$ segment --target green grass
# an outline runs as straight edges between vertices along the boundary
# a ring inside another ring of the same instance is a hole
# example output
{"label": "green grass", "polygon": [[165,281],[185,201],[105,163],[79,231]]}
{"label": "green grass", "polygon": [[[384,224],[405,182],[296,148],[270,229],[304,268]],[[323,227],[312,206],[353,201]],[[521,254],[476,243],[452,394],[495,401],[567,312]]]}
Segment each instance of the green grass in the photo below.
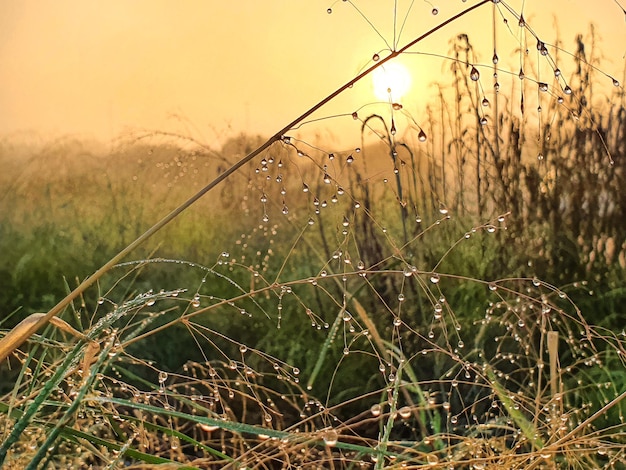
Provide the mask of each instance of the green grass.
{"label": "green grass", "polygon": [[[543,160],[528,157],[536,151],[534,134],[511,107],[478,109],[482,90],[472,81],[466,58],[452,55],[445,96],[430,105],[429,113],[447,117],[417,125],[427,131],[427,141],[391,133],[391,122],[409,111],[383,105],[379,114],[359,112],[355,124],[362,140],[348,150],[278,132],[256,156],[262,138],[238,136],[215,151],[192,137],[149,132],[121,142],[110,152],[89,143],[66,139],[38,148],[5,141],[0,149],[2,217],[0,227],[3,341],[12,342],[9,328],[32,313],[49,311],[68,293],[170,211],[236,162],[250,161],[179,215],[63,306],[57,316],[83,334],[49,325],[22,345],[15,343],[1,368],[0,457],[11,468],[74,467],[277,468],[618,468],[624,465],[625,339],[623,329],[624,219],[623,214],[624,90],[611,91],[617,99],[603,108],[580,109],[581,97],[592,92],[576,73],[569,81],[577,91],[566,105],[552,91],[543,111],[551,136],[541,141]],[[456,52],[470,50],[468,37],[457,37],[451,45]],[[502,87],[498,100],[514,100],[514,92]],[[592,66],[591,80],[607,79]],[[484,111],[493,125],[479,124]],[[44,158],[53,170],[40,169]]]}

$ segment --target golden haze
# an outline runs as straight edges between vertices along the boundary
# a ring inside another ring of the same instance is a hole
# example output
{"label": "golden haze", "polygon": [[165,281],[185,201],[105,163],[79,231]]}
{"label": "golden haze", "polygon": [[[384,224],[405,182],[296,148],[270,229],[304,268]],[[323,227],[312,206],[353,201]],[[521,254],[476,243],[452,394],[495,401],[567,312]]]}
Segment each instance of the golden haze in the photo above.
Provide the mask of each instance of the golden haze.
{"label": "golden haze", "polygon": [[[347,2],[274,0],[229,2],[216,0],[183,2],[142,0],[133,1],[85,2],[80,0],[0,2],[0,136],[29,130],[45,135],[81,134],[107,141],[134,127],[177,131],[189,124],[208,141],[238,132],[270,134],[369,65],[374,52],[384,57],[387,44],[393,45],[394,27],[393,2],[353,1],[380,32],[380,36]],[[525,17],[539,35],[550,43],[556,38],[556,24],[566,49],[574,50],[574,34],[587,32],[589,23],[594,22],[602,39],[603,69],[622,80],[626,47],[626,25],[619,5],[613,0],[590,2],[586,0],[553,0],[541,2],[525,2]],[[479,52],[479,59],[487,63],[493,51],[491,33],[492,5],[485,5],[414,49],[446,55],[451,37],[466,31]],[[397,44],[404,44],[436,24],[478,1],[441,0],[435,17],[428,2],[415,2]],[[408,61],[414,60],[411,95],[406,98],[408,106],[419,107],[429,92],[428,84],[442,75],[447,65],[438,60],[407,56]],[[374,98],[370,82],[356,86],[317,116],[348,113]],[[503,47],[501,65],[516,67],[517,55]],[[396,29],[400,31],[409,1],[399,1]],[[498,17],[500,42],[515,40]],[[339,130],[346,119],[327,123],[327,127]],[[521,0],[507,2],[515,9],[520,9]],[[518,25],[510,25],[514,34]],[[333,14],[326,14],[332,4]]]}

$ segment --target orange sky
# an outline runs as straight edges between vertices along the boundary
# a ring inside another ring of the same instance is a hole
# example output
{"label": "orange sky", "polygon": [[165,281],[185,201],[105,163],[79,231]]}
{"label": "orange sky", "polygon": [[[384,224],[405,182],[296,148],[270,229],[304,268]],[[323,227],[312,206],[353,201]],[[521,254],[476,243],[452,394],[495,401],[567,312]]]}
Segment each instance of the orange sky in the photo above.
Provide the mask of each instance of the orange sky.
{"label": "orange sky", "polygon": [[[328,0],[189,0],[181,2],[170,0],[4,0],[0,6],[0,136],[33,130],[46,136],[72,134],[91,136],[107,141],[125,131],[144,128],[187,132],[177,115],[194,128],[191,132],[209,143],[241,131],[266,134],[274,132],[343,83],[370,62],[373,53],[386,49],[384,41],[348,2]],[[549,43],[555,39],[554,17],[566,47],[572,49],[574,33],[587,31],[590,20],[596,23],[603,42],[603,70],[623,81],[626,47],[626,21],[616,0],[512,0],[507,3],[518,12],[523,4],[525,16],[536,32]],[[492,54],[491,35],[492,5],[484,5],[463,20],[445,28],[415,50],[446,53],[449,39],[460,32],[467,32],[478,47],[480,58],[487,64]],[[479,0],[415,1],[398,44],[402,44]],[[393,41],[393,0],[352,0],[389,42]],[[411,55],[415,92],[406,100],[417,107],[427,91],[427,84],[442,74],[441,62],[415,62]],[[318,116],[349,112],[374,99],[369,82],[355,87]],[[499,18],[502,63],[515,63],[517,55],[503,46],[511,36]],[[345,118],[318,125],[318,129],[341,129]],[[399,0],[398,29],[401,24],[410,0]],[[431,15],[432,4],[440,10],[438,16]],[[332,4],[333,14],[325,12]]]}

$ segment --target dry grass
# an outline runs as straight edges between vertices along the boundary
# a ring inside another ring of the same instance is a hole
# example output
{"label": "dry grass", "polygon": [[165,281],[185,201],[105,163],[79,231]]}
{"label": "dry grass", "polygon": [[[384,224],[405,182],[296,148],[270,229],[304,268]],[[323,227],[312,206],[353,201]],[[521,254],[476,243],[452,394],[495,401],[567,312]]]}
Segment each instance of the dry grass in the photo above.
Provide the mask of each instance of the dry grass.
{"label": "dry grass", "polygon": [[[362,141],[349,149],[336,150],[291,133],[317,106],[264,142],[234,139],[224,151],[243,153],[240,159],[208,148],[192,138],[160,133],[139,134],[119,147],[114,157],[135,162],[122,176],[110,159],[103,168],[96,152],[84,158],[82,173],[59,150],[54,181],[25,164],[20,178],[3,181],[4,201],[16,223],[13,233],[23,233],[39,221],[62,225],[71,241],[93,234],[102,267],[59,302],[45,314],[30,316],[0,339],[8,386],[0,404],[0,458],[8,468],[151,468],[476,468],[622,468],[626,466],[624,413],[626,396],[625,337],[608,318],[594,323],[574,299],[591,292],[587,281],[558,287],[565,276],[597,272],[603,282],[618,267],[624,252],[621,217],[624,140],[623,88],[618,88],[620,103],[599,114],[582,102],[590,88],[576,80],[598,73],[592,57],[573,56],[581,71],[567,82],[561,75],[554,80],[564,91],[571,83],[573,101],[565,104],[553,83],[540,125],[539,151],[516,112],[497,110],[505,88],[486,111],[481,101],[485,85],[473,70],[495,68],[478,64],[468,37],[458,37],[451,43],[451,89],[426,111],[433,117],[425,126],[398,105],[382,105],[381,113],[354,113]],[[571,263],[556,240],[571,231],[578,246]],[[537,58],[555,67],[553,48],[544,42]],[[403,116],[413,123],[403,138],[392,130]],[[143,221],[169,210],[169,214],[145,233]],[[518,21],[520,16],[499,1],[500,13]],[[133,250],[154,235],[142,256]],[[220,197],[198,198],[219,186]],[[173,209],[174,194],[189,199]],[[16,265],[33,266],[32,258],[22,257]],[[231,212],[240,216],[228,225],[224,221]],[[52,248],[59,240],[43,236]],[[138,260],[122,262],[132,251]],[[195,261],[180,260],[179,250]],[[103,222],[102,213],[118,218]]]}

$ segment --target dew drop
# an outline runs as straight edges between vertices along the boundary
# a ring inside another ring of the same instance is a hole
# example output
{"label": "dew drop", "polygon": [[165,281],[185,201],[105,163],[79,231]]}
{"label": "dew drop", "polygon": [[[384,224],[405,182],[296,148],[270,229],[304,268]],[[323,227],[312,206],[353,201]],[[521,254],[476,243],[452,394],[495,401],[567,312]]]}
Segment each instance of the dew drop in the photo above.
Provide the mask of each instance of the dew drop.
{"label": "dew drop", "polygon": [[434,16],[438,15],[439,11],[438,8],[433,8],[431,12],[433,16]]}
{"label": "dew drop", "polygon": [[405,299],[405,295],[401,293],[398,296],[398,300],[399,302],[403,302]]}
{"label": "dew drop", "polygon": [[431,283],[436,284],[437,284],[440,282],[440,278],[439,274],[435,273],[432,273],[429,278]]}
{"label": "dew drop", "polygon": [[167,380],[168,379],[168,375],[166,372],[162,371],[160,371],[158,375],[158,381],[160,384],[164,384]]}
{"label": "dew drop", "polygon": [[427,136],[425,132],[421,129],[420,130],[418,134],[418,139],[420,142],[424,142],[427,140]]}
{"label": "dew drop", "polygon": [[572,94],[572,90],[570,86],[568,85],[567,84],[563,90],[563,91],[566,95],[570,95]]}
{"label": "dew drop", "polygon": [[542,92],[547,92],[549,87],[548,88],[548,84],[544,82],[539,82],[538,85],[539,90]]}
{"label": "dew drop", "polygon": [[372,415],[372,416],[377,417],[381,414],[382,408],[380,404],[375,404],[371,406],[370,411]]}
{"label": "dew drop", "polygon": [[285,216],[286,215],[289,213],[288,207],[285,205],[283,205],[282,212]]}
{"label": "dew drop", "polygon": [[378,55],[377,53],[373,55],[372,59],[375,63],[376,62],[380,59],[379,53]]}
{"label": "dew drop", "polygon": [[478,70],[475,66],[472,66],[472,68],[470,72],[470,77],[472,81],[478,81],[480,77],[480,74]]}
{"label": "dew drop", "polygon": [[331,183],[331,179],[329,175],[328,174],[324,174],[323,179],[323,180],[325,184],[329,184]]}
{"label": "dew drop", "polygon": [[442,313],[443,309],[442,305],[440,303],[436,303],[434,306],[434,318],[438,320],[439,319],[442,317]]}
{"label": "dew drop", "polygon": [[411,410],[409,406],[402,406],[398,411],[399,414],[402,419],[408,419],[411,415]]}
{"label": "dew drop", "polygon": [[438,457],[434,454],[427,454],[426,460],[427,460],[428,465],[433,466],[434,466],[438,465],[439,461]]}
{"label": "dew drop", "polygon": [[613,78],[612,80],[612,84],[616,87],[619,87],[620,86],[620,82],[616,79]]}
{"label": "dew drop", "polygon": [[486,117],[482,117],[479,122],[480,122],[480,124],[484,126],[485,125],[489,122],[488,121]]}
{"label": "dew drop", "polygon": [[322,436],[324,441],[325,445],[329,447],[332,447],[336,445],[338,440],[338,434],[335,430],[331,429],[324,431],[324,432]]}
{"label": "dew drop", "polygon": [[328,14],[332,14],[333,11],[332,8],[329,8],[326,10]]}
{"label": "dew drop", "polygon": [[497,53],[494,52],[494,54],[492,58],[492,61],[494,65],[498,63],[499,59]]}
{"label": "dew drop", "polygon": [[484,98],[483,98],[482,102],[482,106],[484,107],[488,107],[489,105],[489,101],[486,97]]}

